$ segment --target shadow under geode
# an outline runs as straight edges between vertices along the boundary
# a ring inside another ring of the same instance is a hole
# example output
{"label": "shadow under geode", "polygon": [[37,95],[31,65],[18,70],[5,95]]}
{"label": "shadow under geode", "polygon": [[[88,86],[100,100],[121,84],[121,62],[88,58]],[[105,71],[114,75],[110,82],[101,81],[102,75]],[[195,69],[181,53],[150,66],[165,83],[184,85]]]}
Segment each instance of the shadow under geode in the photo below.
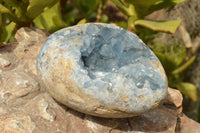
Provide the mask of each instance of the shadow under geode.
{"label": "shadow under geode", "polygon": [[163,105],[161,105],[157,108],[153,110],[139,116],[136,116],[128,118],[103,118],[95,116],[87,115],[69,108],[62,104],[56,101],[66,112],[71,114],[73,117],[77,117],[74,119],[78,119],[89,129],[87,130],[91,130],[94,132],[104,132],[108,131],[117,132],[139,131],[148,132],[167,132],[165,131],[171,132],[175,131],[176,126],[177,122],[177,112],[176,108],[171,107]]}

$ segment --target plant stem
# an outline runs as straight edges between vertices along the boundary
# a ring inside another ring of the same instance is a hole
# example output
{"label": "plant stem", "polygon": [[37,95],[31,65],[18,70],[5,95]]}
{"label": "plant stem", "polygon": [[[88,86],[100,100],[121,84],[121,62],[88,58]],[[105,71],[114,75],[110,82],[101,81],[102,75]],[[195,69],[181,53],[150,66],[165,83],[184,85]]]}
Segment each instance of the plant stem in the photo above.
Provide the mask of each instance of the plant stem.
{"label": "plant stem", "polygon": [[128,18],[128,30],[133,32],[136,33],[137,32],[136,29],[135,25],[135,21],[139,19],[139,16],[136,10],[134,5],[133,4],[129,4],[129,9],[132,13],[133,15]]}
{"label": "plant stem", "polygon": [[131,31],[135,33],[136,31],[135,25],[134,22],[138,19],[133,16],[131,16],[130,18],[129,16],[127,23],[128,21],[128,25],[127,30]]}
{"label": "plant stem", "polygon": [[128,16],[132,16],[133,14],[129,9],[129,8],[124,5],[120,0],[111,0],[124,14]]}
{"label": "plant stem", "polygon": [[100,22],[101,17],[103,8],[103,2],[104,1],[100,0],[99,5],[97,12],[97,15],[96,22]]}
{"label": "plant stem", "polygon": [[186,69],[193,63],[196,58],[196,56],[194,56],[190,58],[185,64],[180,67],[176,69],[171,73],[174,75],[176,75],[182,72]]}

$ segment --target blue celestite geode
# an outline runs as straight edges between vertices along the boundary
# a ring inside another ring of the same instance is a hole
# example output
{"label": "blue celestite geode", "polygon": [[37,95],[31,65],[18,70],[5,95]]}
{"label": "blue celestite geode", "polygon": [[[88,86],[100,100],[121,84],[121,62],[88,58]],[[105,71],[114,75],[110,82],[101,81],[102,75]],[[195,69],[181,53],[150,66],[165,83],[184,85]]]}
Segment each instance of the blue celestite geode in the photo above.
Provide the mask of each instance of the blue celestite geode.
{"label": "blue celestite geode", "polygon": [[114,25],[98,23],[89,23],[63,29],[52,34],[43,45],[38,56],[37,63],[38,76],[41,84],[56,100],[78,111],[88,114],[102,117],[113,118],[131,117],[145,112],[157,106],[164,99],[167,94],[167,81],[165,73],[160,62],[150,49],[134,34],[128,31]]}

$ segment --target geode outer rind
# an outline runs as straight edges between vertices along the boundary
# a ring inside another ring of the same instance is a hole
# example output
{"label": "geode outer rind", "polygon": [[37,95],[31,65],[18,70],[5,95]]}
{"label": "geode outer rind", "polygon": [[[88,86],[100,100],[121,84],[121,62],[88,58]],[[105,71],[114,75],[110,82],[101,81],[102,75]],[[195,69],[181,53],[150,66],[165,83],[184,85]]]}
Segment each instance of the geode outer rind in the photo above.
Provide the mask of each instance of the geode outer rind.
{"label": "geode outer rind", "polygon": [[141,114],[158,106],[159,103],[164,99],[167,94],[167,87],[168,87],[166,75],[161,64],[157,58],[153,53],[135,34],[116,26],[108,24],[96,23],[90,23],[62,29],[49,36],[43,45],[38,56],[37,65],[38,76],[40,80],[41,86],[45,88],[56,100],[69,107],[84,113],[97,116],[111,118],[118,118],[129,117]]}

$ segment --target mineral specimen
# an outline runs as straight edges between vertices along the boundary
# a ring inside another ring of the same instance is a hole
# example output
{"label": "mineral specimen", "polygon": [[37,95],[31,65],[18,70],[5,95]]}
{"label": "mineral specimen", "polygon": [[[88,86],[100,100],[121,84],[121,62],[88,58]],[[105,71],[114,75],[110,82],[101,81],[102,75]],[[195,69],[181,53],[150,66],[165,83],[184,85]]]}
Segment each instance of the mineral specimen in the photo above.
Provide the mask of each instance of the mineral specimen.
{"label": "mineral specimen", "polygon": [[141,114],[158,106],[160,102],[164,99],[167,94],[167,88],[168,86],[166,76],[161,64],[157,58],[153,53],[135,34],[116,26],[108,24],[96,23],[85,24],[66,28],[56,32],[49,36],[43,45],[38,56],[37,63],[38,78],[39,77],[41,86],[47,90],[57,101],[69,107],[81,112],[92,115],[109,118],[118,118],[129,117]]}

